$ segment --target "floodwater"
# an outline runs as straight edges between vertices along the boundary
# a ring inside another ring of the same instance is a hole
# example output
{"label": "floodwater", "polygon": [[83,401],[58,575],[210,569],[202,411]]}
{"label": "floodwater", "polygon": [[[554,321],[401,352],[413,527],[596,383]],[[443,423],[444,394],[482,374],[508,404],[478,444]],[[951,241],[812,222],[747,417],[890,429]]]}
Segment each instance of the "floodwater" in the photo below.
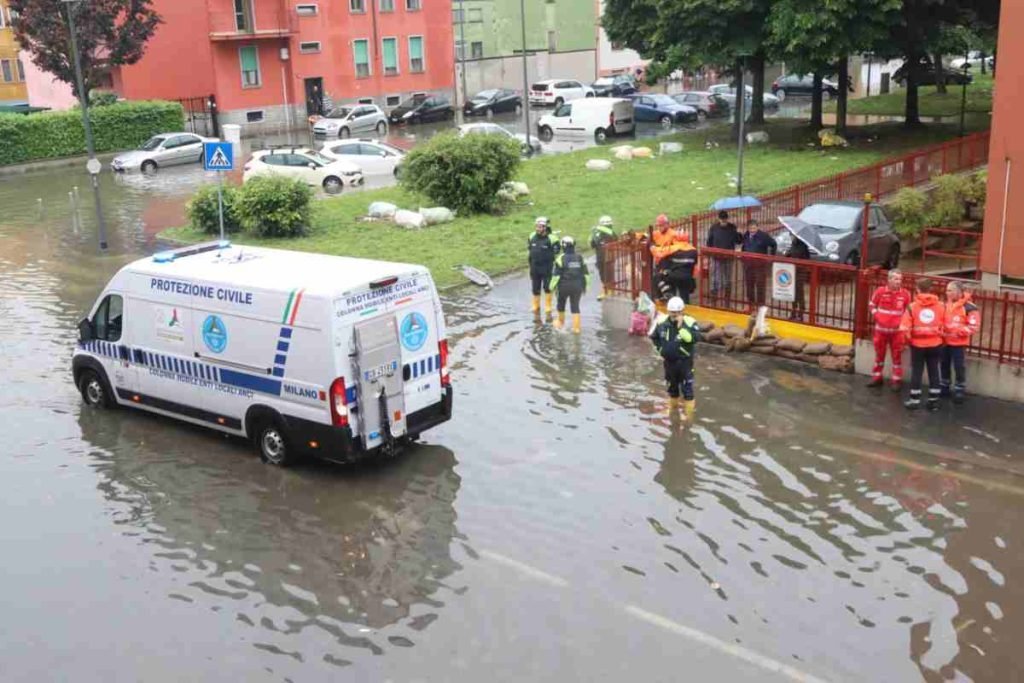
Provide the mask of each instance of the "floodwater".
{"label": "floodwater", "polygon": [[1020,635],[1024,630],[1024,479],[1005,470],[1020,467],[1020,407],[979,398],[956,410],[906,415],[893,394],[871,394],[861,379],[705,348],[698,353],[698,409],[691,422],[666,417],[658,363],[645,340],[626,336],[618,305],[586,299],[582,337],[563,334],[531,318],[523,279],[504,280],[490,293],[464,291],[445,297],[454,359],[455,418],[395,460],[349,468],[314,463],[284,471],[261,464],[247,444],[157,417],[85,409],[69,379],[75,324],[119,265],[157,249],[155,231],[181,220],[180,210],[131,188],[110,208],[111,253],[98,257],[88,210],[76,232],[64,204],[49,200],[42,219],[35,212],[35,196],[59,197],[64,189],[5,178],[0,181],[0,312],[5,324],[0,339],[0,418],[6,435],[0,457],[0,653],[5,681],[73,680],[674,681],[1017,680],[1021,674]]}

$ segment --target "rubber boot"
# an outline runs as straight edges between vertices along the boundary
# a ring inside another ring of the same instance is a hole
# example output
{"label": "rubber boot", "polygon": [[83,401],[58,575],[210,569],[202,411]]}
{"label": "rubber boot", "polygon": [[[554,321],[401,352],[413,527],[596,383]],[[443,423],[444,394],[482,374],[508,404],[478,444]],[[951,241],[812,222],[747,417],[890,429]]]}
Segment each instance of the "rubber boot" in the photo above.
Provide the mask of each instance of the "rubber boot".
{"label": "rubber boot", "polygon": [[675,397],[670,397],[668,403],[667,409],[667,413],[671,416],[677,414],[679,407],[679,398]]}
{"label": "rubber boot", "polygon": [[554,323],[554,328],[561,329],[564,325],[565,319],[565,315],[564,311],[559,311],[557,317]]}
{"label": "rubber boot", "polygon": [[965,389],[958,386],[954,388],[952,396],[953,403],[959,405],[964,403],[965,399]]}
{"label": "rubber boot", "polygon": [[683,405],[683,409],[685,414],[688,419],[692,418],[695,412],[696,402],[694,398],[690,400],[684,400]]}
{"label": "rubber boot", "polygon": [[602,288],[598,295],[597,296],[597,300],[600,301],[604,300],[608,295],[608,290],[606,287],[602,287]]}
{"label": "rubber boot", "polygon": [[545,293],[545,313],[550,316],[553,311],[553,293]]}
{"label": "rubber boot", "polygon": [[908,400],[904,402],[904,406],[909,410],[915,410],[921,408],[921,391],[912,389]]}
{"label": "rubber boot", "polygon": [[882,377],[878,376],[872,378],[870,382],[866,386],[869,388],[875,388],[882,387],[884,383]]}
{"label": "rubber boot", "polygon": [[531,309],[534,314],[540,313],[541,300],[541,296],[532,296],[532,307]]}
{"label": "rubber boot", "polygon": [[581,314],[572,314],[572,332],[577,335],[581,333]]}

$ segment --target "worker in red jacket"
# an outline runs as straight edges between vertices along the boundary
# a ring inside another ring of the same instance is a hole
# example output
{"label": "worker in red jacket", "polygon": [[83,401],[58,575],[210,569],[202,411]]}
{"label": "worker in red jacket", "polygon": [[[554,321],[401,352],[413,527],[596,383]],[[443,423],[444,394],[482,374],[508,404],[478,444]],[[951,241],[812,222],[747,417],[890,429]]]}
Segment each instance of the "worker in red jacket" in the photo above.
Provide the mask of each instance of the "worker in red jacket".
{"label": "worker in red jacket", "polygon": [[884,384],[883,373],[887,352],[891,348],[892,362],[891,384],[893,391],[900,391],[903,374],[902,357],[904,345],[900,327],[904,313],[912,300],[910,292],[902,287],[902,272],[894,268],[888,275],[887,284],[877,288],[870,299],[869,310],[874,326],[873,340],[875,351],[875,362],[869,387],[880,387]]}
{"label": "worker in red jacket", "polygon": [[941,362],[941,396],[950,396],[952,372],[955,368],[956,382],[952,389],[953,402],[957,404],[964,403],[966,384],[965,352],[971,338],[980,328],[980,313],[977,306],[971,302],[970,294],[964,292],[960,283],[953,281],[946,286],[946,308],[945,325],[943,331],[944,346]]}
{"label": "worker in red jacket", "polygon": [[905,403],[905,407],[912,410],[920,407],[921,403],[923,372],[926,366],[928,370],[929,392],[927,407],[930,411],[937,410],[940,396],[939,364],[941,359],[945,324],[945,306],[935,294],[931,293],[932,287],[931,279],[918,280],[915,298],[903,316],[900,328],[906,342],[911,346],[912,371],[910,397]]}

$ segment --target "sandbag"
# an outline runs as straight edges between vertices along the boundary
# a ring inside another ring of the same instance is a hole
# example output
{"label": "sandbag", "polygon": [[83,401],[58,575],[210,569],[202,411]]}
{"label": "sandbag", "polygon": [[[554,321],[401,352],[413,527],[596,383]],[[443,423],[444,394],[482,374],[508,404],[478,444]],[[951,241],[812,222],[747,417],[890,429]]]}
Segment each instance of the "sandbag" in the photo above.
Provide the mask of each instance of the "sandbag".
{"label": "sandbag", "polygon": [[847,345],[833,345],[829,353],[834,356],[850,357],[854,357],[854,347]]}
{"label": "sandbag", "polygon": [[617,155],[620,151],[625,150],[632,151],[633,147],[632,145],[617,145],[609,147],[609,152],[613,155]]}
{"label": "sandbag", "polygon": [[665,154],[680,153],[683,151],[683,147],[682,143],[674,142],[662,142],[659,146],[659,154]]}
{"label": "sandbag", "polygon": [[785,358],[799,361],[803,360],[801,354],[790,351],[785,349],[778,345],[775,345],[775,355]]}
{"label": "sandbag", "polygon": [[706,334],[715,328],[715,324],[710,321],[698,321],[698,327],[702,334]]}
{"label": "sandbag", "polygon": [[752,345],[749,350],[754,353],[758,353],[764,355],[774,355],[776,351],[774,346],[764,346]]}
{"label": "sandbag", "polygon": [[849,357],[845,357],[828,355],[818,356],[818,365],[824,369],[842,372],[852,372],[854,366],[853,359]]}
{"label": "sandbag", "polygon": [[387,202],[376,201],[371,203],[368,208],[368,216],[375,218],[393,218],[397,210],[397,205]]}
{"label": "sandbag", "polygon": [[645,146],[642,146],[633,148],[632,153],[632,158],[653,158],[653,151],[649,148]]}
{"label": "sandbag", "polygon": [[723,329],[726,336],[731,338],[734,337],[741,337],[745,336],[744,330],[738,326],[734,324],[726,324]]}
{"label": "sandbag", "polygon": [[621,160],[632,160],[634,153],[634,149],[626,147],[614,153],[614,158]]}
{"label": "sandbag", "polygon": [[426,208],[420,207],[419,212],[423,217],[426,225],[432,225],[450,222],[455,219],[454,212],[446,207],[438,207]]}
{"label": "sandbag", "polygon": [[804,353],[798,354],[798,359],[804,362],[817,365],[819,356],[815,355],[811,355]]}
{"label": "sandbag", "polygon": [[395,212],[394,217],[395,223],[402,227],[410,229],[422,229],[426,224],[425,220],[421,213],[400,209]]}
{"label": "sandbag", "polygon": [[727,342],[728,350],[734,352],[741,352],[748,351],[751,347],[750,341],[742,337],[734,337]]}
{"label": "sandbag", "polygon": [[778,340],[774,335],[765,335],[756,338],[752,340],[752,344],[756,346],[775,346]]}
{"label": "sandbag", "polygon": [[780,351],[784,350],[790,352],[797,354],[802,353],[807,343],[798,339],[780,339],[776,344],[776,349]]}
{"label": "sandbag", "polygon": [[746,135],[746,140],[748,144],[764,144],[769,142],[769,135],[763,131],[754,131],[756,132],[751,132]]}
{"label": "sandbag", "polygon": [[802,352],[804,355],[818,356],[829,353],[831,348],[831,344],[826,342],[821,342],[817,343],[810,343],[805,346]]}
{"label": "sandbag", "polygon": [[526,196],[530,194],[530,191],[526,183],[518,181],[511,181],[506,184],[510,190],[518,196]]}
{"label": "sandbag", "polygon": [[586,162],[585,166],[588,170],[599,171],[611,170],[613,164],[609,161],[601,159],[591,159]]}
{"label": "sandbag", "polygon": [[705,342],[714,343],[724,343],[725,337],[725,332],[720,328],[716,329],[712,329],[705,333],[702,333],[702,337]]}

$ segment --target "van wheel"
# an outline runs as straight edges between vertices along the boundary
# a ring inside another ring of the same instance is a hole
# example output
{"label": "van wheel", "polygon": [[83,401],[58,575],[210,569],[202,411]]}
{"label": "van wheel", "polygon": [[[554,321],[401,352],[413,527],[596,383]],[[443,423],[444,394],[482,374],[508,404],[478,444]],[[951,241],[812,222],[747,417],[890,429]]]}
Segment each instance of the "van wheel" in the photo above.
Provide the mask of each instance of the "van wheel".
{"label": "van wheel", "polygon": [[542,126],[539,131],[540,136],[542,140],[549,141],[553,138],[553,133],[552,129],[548,126]]}
{"label": "van wheel", "polygon": [[323,181],[323,188],[326,193],[332,195],[340,194],[343,189],[343,184],[341,180],[334,176],[330,176]]}
{"label": "van wheel", "polygon": [[274,417],[260,423],[255,433],[255,441],[261,460],[268,464],[280,467],[286,467],[293,463],[294,458],[288,438],[281,422]]}
{"label": "van wheel", "polygon": [[599,128],[595,130],[594,136],[596,141],[601,142],[606,141],[608,133],[604,128]]}
{"label": "van wheel", "polygon": [[81,375],[79,379],[79,389],[84,401],[88,406],[98,408],[109,408],[113,407],[114,403],[107,384],[97,372],[88,368]]}

